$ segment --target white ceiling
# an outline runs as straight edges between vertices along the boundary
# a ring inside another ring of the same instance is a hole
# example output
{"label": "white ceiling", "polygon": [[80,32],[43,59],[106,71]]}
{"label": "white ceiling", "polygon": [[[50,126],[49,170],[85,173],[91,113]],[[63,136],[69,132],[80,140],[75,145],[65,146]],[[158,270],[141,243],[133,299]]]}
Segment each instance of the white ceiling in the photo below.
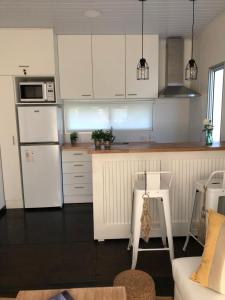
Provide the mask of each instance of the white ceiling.
{"label": "white ceiling", "polygon": [[[112,34],[135,33],[140,33],[141,25],[141,3],[137,0],[0,0],[0,27],[53,27],[57,34]],[[144,3],[145,7],[145,24],[144,29],[145,33],[156,33],[163,37],[175,35],[190,36],[192,12],[192,3],[188,0],[148,0]],[[197,0],[195,5],[196,7],[196,31],[200,30],[214,18],[225,10],[225,0]],[[84,16],[85,10],[98,10],[102,13],[100,17],[93,19]]]}

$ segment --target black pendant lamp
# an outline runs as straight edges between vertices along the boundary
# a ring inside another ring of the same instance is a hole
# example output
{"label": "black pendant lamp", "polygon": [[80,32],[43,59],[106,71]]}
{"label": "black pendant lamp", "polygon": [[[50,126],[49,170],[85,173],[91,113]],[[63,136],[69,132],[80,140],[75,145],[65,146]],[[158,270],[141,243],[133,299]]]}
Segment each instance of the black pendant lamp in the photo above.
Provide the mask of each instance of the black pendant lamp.
{"label": "black pendant lamp", "polygon": [[149,78],[149,68],[148,64],[146,60],[143,56],[143,35],[144,17],[144,1],[147,1],[145,0],[138,0],[142,2],[142,56],[138,63],[137,68],[137,80],[148,80]]}
{"label": "black pendant lamp", "polygon": [[196,80],[197,78],[198,72],[198,68],[196,63],[193,57],[193,47],[194,41],[193,43],[194,37],[194,33],[195,9],[195,1],[197,0],[188,0],[193,2],[193,14],[192,31],[192,43],[191,54],[191,58],[188,63],[185,69],[185,80]]}

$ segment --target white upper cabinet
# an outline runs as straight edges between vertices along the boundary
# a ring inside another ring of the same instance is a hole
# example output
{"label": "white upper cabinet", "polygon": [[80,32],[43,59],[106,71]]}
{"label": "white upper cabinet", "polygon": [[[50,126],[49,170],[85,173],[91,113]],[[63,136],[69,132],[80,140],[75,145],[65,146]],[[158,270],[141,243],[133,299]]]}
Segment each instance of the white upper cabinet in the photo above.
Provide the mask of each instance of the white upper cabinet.
{"label": "white upper cabinet", "polygon": [[15,105],[14,94],[14,87],[13,78],[10,76],[0,76],[0,107],[1,105],[0,114],[0,143],[2,162],[2,166],[4,187],[5,199],[7,208],[16,208],[23,207],[22,193],[21,180],[20,165],[19,158],[18,141],[16,119]]}
{"label": "white upper cabinet", "polygon": [[125,98],[125,35],[92,35],[93,73],[93,77],[94,95],[96,99],[103,98]]}
{"label": "white upper cabinet", "polygon": [[58,35],[58,46],[59,64],[60,86],[60,94],[62,99],[84,99],[93,98],[92,75],[92,64],[91,41],[91,35]]}
{"label": "white upper cabinet", "polygon": [[28,76],[29,75],[55,75],[55,67],[54,44],[53,33],[52,29],[0,29],[0,75],[25,75],[26,72]]}
{"label": "white upper cabinet", "polygon": [[60,91],[61,99],[113,99],[136,98],[158,98],[158,55],[159,39],[157,35],[144,35],[144,55],[149,65],[149,80],[136,80],[136,70],[138,62],[141,57],[141,35],[82,35],[58,35],[58,42],[59,67],[60,81]]}
{"label": "white upper cabinet", "polygon": [[144,35],[144,51],[143,55],[147,62],[149,66],[149,80],[136,80],[136,71],[137,65],[141,57],[142,50],[141,47],[142,44],[141,35],[127,35],[126,38],[126,98],[158,98],[158,64],[159,40],[158,35]]}

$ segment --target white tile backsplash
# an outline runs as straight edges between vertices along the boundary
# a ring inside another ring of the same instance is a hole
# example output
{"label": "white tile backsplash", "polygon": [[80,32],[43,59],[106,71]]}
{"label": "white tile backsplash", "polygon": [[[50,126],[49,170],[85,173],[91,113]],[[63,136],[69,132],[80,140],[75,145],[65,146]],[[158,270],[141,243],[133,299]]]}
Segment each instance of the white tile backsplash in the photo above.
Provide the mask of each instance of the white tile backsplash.
{"label": "white tile backsplash", "polygon": [[[117,138],[115,138],[115,142],[138,142],[151,141],[151,139],[152,131],[148,130],[118,130],[116,131],[117,130],[113,131],[113,135]],[[87,143],[94,142],[91,140],[91,136],[92,132],[79,132],[78,134],[78,138],[77,142],[80,143]],[[69,134],[65,134],[65,141],[66,143],[70,143],[70,136]]]}

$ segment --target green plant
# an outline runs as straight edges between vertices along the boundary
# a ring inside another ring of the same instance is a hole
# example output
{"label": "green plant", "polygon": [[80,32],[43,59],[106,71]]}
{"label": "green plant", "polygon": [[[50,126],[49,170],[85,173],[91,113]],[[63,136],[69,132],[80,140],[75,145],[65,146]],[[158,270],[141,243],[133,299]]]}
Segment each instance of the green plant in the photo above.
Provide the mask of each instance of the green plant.
{"label": "green plant", "polygon": [[115,138],[112,133],[112,130],[108,130],[104,132],[104,136],[103,139],[104,141],[108,141],[112,143],[113,142]]}
{"label": "green plant", "polygon": [[96,141],[97,140],[102,140],[104,137],[104,133],[102,129],[98,130],[94,130],[92,133],[91,138]]}
{"label": "green plant", "polygon": [[78,137],[77,131],[76,133],[75,131],[70,133],[70,137],[71,143],[76,142]]}

